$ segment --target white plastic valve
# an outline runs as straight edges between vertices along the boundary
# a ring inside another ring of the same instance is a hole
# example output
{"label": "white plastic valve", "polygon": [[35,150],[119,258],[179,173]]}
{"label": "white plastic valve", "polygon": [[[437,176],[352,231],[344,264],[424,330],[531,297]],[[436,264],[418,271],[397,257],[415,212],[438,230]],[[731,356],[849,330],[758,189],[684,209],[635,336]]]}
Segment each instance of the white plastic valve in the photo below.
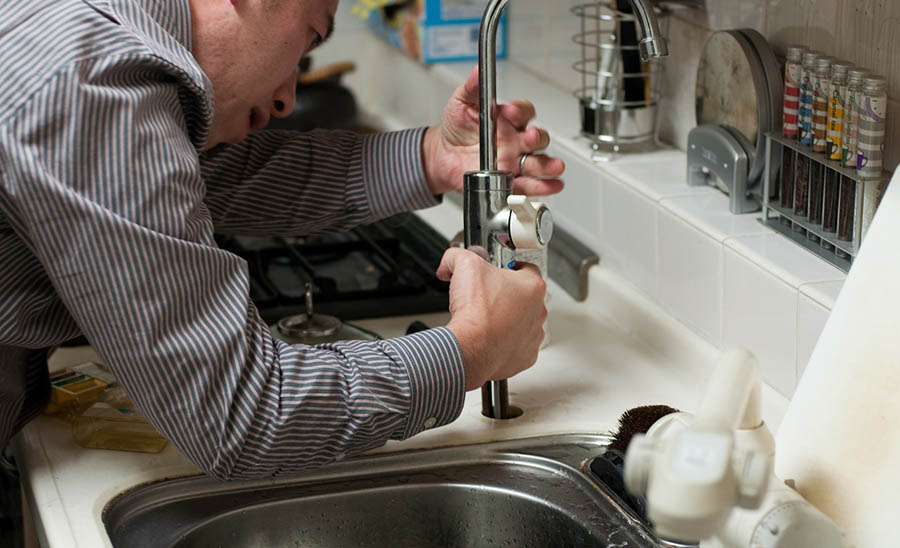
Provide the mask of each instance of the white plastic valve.
{"label": "white plastic valve", "polygon": [[507,199],[507,204],[510,210],[509,227],[510,238],[516,249],[540,249],[547,245],[552,235],[553,227],[552,217],[548,208],[541,202],[531,202],[527,196],[521,195],[510,195]]}

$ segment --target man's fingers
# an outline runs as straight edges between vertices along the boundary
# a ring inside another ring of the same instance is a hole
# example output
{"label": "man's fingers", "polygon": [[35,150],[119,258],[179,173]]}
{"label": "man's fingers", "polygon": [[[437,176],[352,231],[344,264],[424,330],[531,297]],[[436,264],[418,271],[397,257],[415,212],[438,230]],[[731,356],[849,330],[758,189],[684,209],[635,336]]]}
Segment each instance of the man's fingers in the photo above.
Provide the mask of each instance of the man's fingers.
{"label": "man's fingers", "polygon": [[528,177],[519,177],[514,180],[513,191],[516,194],[531,196],[544,196],[556,194],[562,191],[564,187],[564,182],[559,179],[539,179]]}
{"label": "man's fingers", "polygon": [[518,131],[523,131],[527,128],[528,124],[534,117],[536,113],[534,105],[530,102],[525,100],[513,100],[508,103],[504,104],[498,106],[498,116],[502,117],[509,121],[512,126]]}
{"label": "man's fingers", "polygon": [[533,126],[529,126],[522,134],[522,140],[528,150],[536,151],[537,150],[542,150],[548,147],[550,143],[550,138],[549,134],[546,130]]}
{"label": "man's fingers", "polygon": [[449,281],[455,268],[455,266],[460,254],[466,252],[463,248],[451,247],[446,250],[443,255],[440,263],[436,272],[437,278],[443,281]]}
{"label": "man's fingers", "polygon": [[[529,154],[521,165],[517,166],[516,175],[520,176],[536,178],[558,178],[565,172],[565,164],[561,159],[543,154]],[[517,168],[521,166],[521,171]]]}
{"label": "man's fingers", "polygon": [[478,76],[478,69],[477,64],[471,71],[465,83],[457,89],[456,93],[457,99],[477,109],[479,101]]}
{"label": "man's fingers", "polygon": [[451,247],[444,252],[441,262],[436,272],[437,278],[443,281],[450,281],[453,274],[459,267],[461,262],[475,260],[482,261],[487,258],[486,252],[477,248],[469,250],[457,247]]}
{"label": "man's fingers", "polygon": [[532,263],[516,260],[512,266],[512,270],[519,271],[529,271],[535,274],[540,277],[541,275],[540,269]]}

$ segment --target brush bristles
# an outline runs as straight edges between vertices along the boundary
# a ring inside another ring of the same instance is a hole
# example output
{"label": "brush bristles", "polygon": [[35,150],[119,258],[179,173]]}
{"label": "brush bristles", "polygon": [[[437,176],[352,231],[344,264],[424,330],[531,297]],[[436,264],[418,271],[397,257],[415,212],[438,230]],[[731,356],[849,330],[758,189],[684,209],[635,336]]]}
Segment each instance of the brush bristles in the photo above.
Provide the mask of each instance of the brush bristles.
{"label": "brush bristles", "polygon": [[633,408],[628,410],[623,413],[619,420],[619,427],[610,444],[607,450],[618,450],[624,454],[633,436],[639,433],[646,433],[655,422],[664,416],[673,413],[680,412],[676,409],[665,405],[650,405]]}

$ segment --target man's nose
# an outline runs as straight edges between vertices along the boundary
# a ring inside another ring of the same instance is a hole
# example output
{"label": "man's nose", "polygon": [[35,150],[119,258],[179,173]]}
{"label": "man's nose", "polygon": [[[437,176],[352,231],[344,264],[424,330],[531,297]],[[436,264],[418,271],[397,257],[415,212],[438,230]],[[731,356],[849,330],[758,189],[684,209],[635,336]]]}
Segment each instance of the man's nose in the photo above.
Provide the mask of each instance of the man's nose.
{"label": "man's nose", "polygon": [[272,102],[271,115],[280,118],[284,118],[290,115],[294,111],[297,80],[297,74],[295,69],[291,74],[275,91],[273,95]]}

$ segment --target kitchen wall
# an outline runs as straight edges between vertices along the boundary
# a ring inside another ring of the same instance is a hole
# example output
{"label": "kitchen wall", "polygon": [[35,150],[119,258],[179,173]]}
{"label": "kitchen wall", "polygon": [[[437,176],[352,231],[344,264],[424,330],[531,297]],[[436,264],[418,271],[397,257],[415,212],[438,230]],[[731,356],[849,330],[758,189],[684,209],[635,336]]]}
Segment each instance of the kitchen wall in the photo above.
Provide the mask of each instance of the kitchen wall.
{"label": "kitchen wall", "polygon": [[[667,19],[664,30],[670,41],[670,55],[665,61],[665,90],[659,137],[683,150],[686,146],[688,133],[694,126],[694,87],[696,71],[706,38],[715,29],[751,27],[763,33],[781,57],[789,44],[802,44],[863,66],[882,74],[889,79],[889,123],[886,147],[886,165],[892,171],[900,162],[900,0],[706,0],[707,10],[682,10]],[[585,3],[584,0],[510,0],[511,19],[510,54],[513,60],[565,89],[574,90],[582,86],[580,77],[570,65],[581,56],[581,48],[571,40],[580,29],[580,18],[570,12],[571,7]]]}

